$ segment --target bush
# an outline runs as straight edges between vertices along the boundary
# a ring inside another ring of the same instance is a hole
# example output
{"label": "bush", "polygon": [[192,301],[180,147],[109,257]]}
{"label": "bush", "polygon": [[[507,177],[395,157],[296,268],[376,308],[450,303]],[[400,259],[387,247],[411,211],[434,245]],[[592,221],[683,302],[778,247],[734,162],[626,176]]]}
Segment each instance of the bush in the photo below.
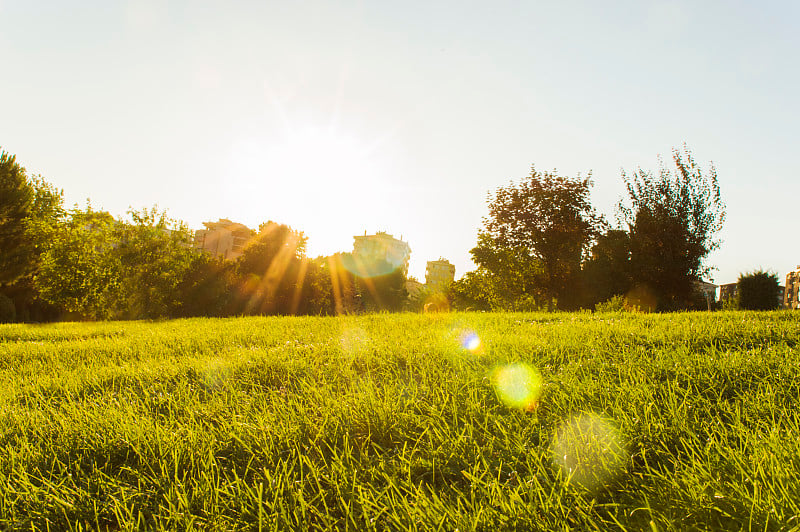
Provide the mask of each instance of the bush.
{"label": "bush", "polygon": [[617,295],[605,301],[595,304],[595,311],[600,312],[621,312],[629,310],[626,299],[623,295]]}
{"label": "bush", "polygon": [[762,270],[758,270],[745,274],[740,274],[738,281],[738,298],[739,307],[744,310],[772,310],[778,308],[780,304],[778,300],[779,288],[779,280],[776,274]]}
{"label": "bush", "polygon": [[0,323],[10,323],[16,321],[16,311],[14,302],[10,298],[3,294],[0,294]]}

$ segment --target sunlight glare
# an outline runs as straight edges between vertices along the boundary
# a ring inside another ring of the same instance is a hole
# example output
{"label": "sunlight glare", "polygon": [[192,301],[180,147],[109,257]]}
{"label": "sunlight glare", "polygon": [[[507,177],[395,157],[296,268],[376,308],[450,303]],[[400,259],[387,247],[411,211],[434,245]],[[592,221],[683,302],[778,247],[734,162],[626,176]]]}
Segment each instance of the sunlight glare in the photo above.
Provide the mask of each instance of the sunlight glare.
{"label": "sunlight glare", "polygon": [[499,399],[509,407],[521,409],[527,411],[532,411],[537,407],[542,388],[543,380],[538,371],[530,365],[523,362],[519,362],[502,366],[495,369],[492,374],[492,383]]}
{"label": "sunlight glare", "polygon": [[593,413],[583,413],[570,419],[560,427],[554,438],[552,446],[552,459],[554,463],[568,479],[568,483],[580,486],[590,491],[595,491],[609,482],[622,471],[628,458],[628,454],[619,430],[613,423]]}
{"label": "sunlight glare", "polygon": [[341,334],[339,339],[339,343],[342,353],[350,358],[363,352],[369,344],[370,340],[368,333],[363,328],[357,327],[350,327],[344,329]]}
{"label": "sunlight glare", "polygon": [[368,144],[355,137],[334,128],[314,126],[307,126],[293,130],[286,135],[282,142],[266,147],[265,162],[267,173],[276,178],[295,182],[312,184],[315,188],[321,186],[324,191],[333,191],[339,194],[343,194],[357,184],[365,185],[376,177],[378,170],[371,155],[372,151]]}
{"label": "sunlight glare", "polygon": [[482,348],[482,343],[479,336],[475,332],[471,330],[465,330],[460,333],[459,338],[459,343],[462,348],[476,355]]}

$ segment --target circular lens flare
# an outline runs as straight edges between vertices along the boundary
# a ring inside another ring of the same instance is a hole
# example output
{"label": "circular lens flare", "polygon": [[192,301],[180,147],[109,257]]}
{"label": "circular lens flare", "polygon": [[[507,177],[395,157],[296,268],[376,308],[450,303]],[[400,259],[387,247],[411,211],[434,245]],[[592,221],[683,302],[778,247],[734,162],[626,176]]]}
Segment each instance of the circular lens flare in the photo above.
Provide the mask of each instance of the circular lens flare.
{"label": "circular lens flare", "polygon": [[519,362],[513,364],[502,366],[494,370],[492,376],[492,383],[499,399],[509,407],[530,411],[534,410],[538,406],[543,380],[538,371],[526,363]]}
{"label": "circular lens flare", "polygon": [[474,331],[468,330],[460,332],[458,341],[462,348],[474,354],[477,354],[482,351],[483,345],[479,336]]}
{"label": "circular lens flare", "polygon": [[367,332],[363,329],[359,327],[353,327],[343,330],[339,339],[339,343],[342,353],[349,356],[354,356],[361,353],[366,350],[370,342],[370,338]]}
{"label": "circular lens flare", "polygon": [[584,413],[570,419],[560,427],[554,438],[552,448],[552,461],[562,472],[567,479],[568,483],[580,486],[590,491],[595,491],[617,476],[623,469],[628,458],[628,454],[619,430],[614,424],[593,413]]}

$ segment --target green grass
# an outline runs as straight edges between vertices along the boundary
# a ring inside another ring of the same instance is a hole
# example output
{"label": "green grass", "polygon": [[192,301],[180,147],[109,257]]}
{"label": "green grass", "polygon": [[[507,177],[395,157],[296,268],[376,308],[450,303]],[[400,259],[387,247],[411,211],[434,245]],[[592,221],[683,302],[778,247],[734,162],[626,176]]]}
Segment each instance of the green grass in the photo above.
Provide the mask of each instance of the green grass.
{"label": "green grass", "polygon": [[[788,530],[800,528],[800,312],[654,314],[510,314],[378,315],[338,318],[261,318],[0,326],[0,530],[215,530],[339,529],[344,530]],[[503,404],[496,390],[496,368],[519,361],[537,369],[543,379],[537,408],[525,410]],[[477,333],[483,344],[475,353],[462,349],[458,338],[466,329]]]}

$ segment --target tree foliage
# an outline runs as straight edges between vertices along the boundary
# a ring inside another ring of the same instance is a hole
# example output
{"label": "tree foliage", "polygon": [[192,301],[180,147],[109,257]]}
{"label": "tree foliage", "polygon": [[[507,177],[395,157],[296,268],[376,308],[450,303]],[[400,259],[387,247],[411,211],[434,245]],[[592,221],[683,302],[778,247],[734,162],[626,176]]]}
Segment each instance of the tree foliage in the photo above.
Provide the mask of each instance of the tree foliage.
{"label": "tree foliage", "polygon": [[[605,224],[590,203],[591,176],[572,178],[558,176],[555,172],[539,172],[532,168],[530,176],[518,183],[498,188],[488,201],[489,214],[484,220],[478,246],[472,252],[477,263],[486,251],[494,250],[493,255],[512,257],[517,264],[535,262],[537,267],[525,267],[524,293],[541,298],[549,308],[556,301],[559,308],[571,308],[576,306],[574,284],[579,274],[582,260],[592,240]],[[484,261],[484,267],[493,275],[500,275],[509,267],[501,262]]]}
{"label": "tree foliage", "polygon": [[140,210],[129,209],[128,214],[129,220],[115,225],[113,249],[111,255],[116,260],[120,273],[120,282],[116,293],[115,318],[159,318],[174,315],[179,307],[182,295],[179,288],[184,279],[190,272],[196,252],[191,246],[191,236],[187,227],[180,222],[169,218],[166,212],[154,207]]}
{"label": "tree foliage", "polygon": [[738,308],[745,310],[770,310],[777,309],[780,304],[778,299],[780,287],[779,280],[777,274],[761,270],[740,274],[738,281]]}
{"label": "tree foliage", "polygon": [[594,307],[599,303],[608,301],[617,296],[623,296],[631,289],[630,238],[626,231],[617,229],[610,229],[597,237],[590,254],[583,268],[583,283],[585,298],[583,305],[588,308]]}
{"label": "tree foliage", "polygon": [[478,266],[477,270],[467,273],[459,280],[454,282],[450,289],[457,308],[480,310],[504,310],[515,311],[536,310],[546,304],[547,294],[542,288],[544,281],[544,269],[540,261],[532,256],[528,248],[520,247],[501,246],[487,232],[479,232],[477,246],[471,250],[472,259]]}
{"label": "tree foliage", "polygon": [[670,168],[660,159],[658,176],[639,168],[630,176],[623,171],[622,176],[626,186],[628,201],[621,201],[618,210],[621,221],[627,225],[630,235],[630,263],[633,283],[651,290],[657,299],[659,309],[666,310],[685,308],[690,305],[694,294],[694,282],[709,274],[712,269],[703,261],[720,243],[714,236],[721,230],[725,216],[725,207],[721,200],[716,171],[713,165],[704,173],[685,145],[682,150],[674,149],[672,153],[674,168]]}
{"label": "tree foliage", "polygon": [[239,307],[244,314],[296,314],[300,309],[303,297],[305,278],[310,262],[305,255],[305,250],[307,239],[303,233],[288,226],[270,221],[260,225],[258,234],[250,242],[237,260],[236,269],[240,277],[239,300]]}
{"label": "tree foliage", "polygon": [[84,210],[73,208],[67,221],[53,234],[50,244],[43,254],[40,268],[34,279],[36,289],[46,301],[61,308],[77,317],[95,319],[113,317],[117,291],[121,278],[119,261],[113,252],[116,241],[114,218],[108,212],[94,211],[89,206]]}
{"label": "tree foliage", "polygon": [[1,150],[0,155],[0,251],[0,286],[9,284],[20,278],[29,268],[28,241],[26,233],[26,221],[29,217],[34,197],[34,192],[27,178],[24,168],[17,163],[15,157]]}

